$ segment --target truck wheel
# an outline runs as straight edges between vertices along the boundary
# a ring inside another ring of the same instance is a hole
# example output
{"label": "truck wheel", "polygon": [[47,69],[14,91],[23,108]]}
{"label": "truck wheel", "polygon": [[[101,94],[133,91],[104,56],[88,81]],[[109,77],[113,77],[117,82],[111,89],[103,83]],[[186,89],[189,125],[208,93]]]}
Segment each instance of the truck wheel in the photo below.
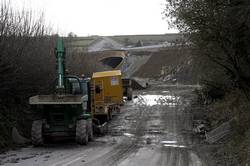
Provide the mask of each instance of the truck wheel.
{"label": "truck wheel", "polygon": [[132,96],[133,98],[132,94],[132,90],[133,89],[129,88],[127,94],[127,100],[130,100],[128,101],[132,100]]}
{"label": "truck wheel", "polygon": [[108,119],[111,120],[112,120],[112,110],[114,109],[109,109],[108,114]]}
{"label": "truck wheel", "polygon": [[87,122],[88,124],[87,120],[81,119],[82,120],[77,120],[76,129],[76,142],[81,145],[87,145],[88,141],[88,127]]}
{"label": "truck wheel", "polygon": [[88,141],[92,141],[94,139],[93,134],[93,126],[92,119],[88,119]]}
{"label": "truck wheel", "polygon": [[35,146],[40,146],[44,144],[44,142],[42,132],[43,121],[41,120],[36,120],[32,122],[31,136],[32,144]]}
{"label": "truck wheel", "polygon": [[105,114],[106,118],[105,116],[106,120],[105,118],[106,122],[109,122],[110,120],[109,112],[106,116]]}

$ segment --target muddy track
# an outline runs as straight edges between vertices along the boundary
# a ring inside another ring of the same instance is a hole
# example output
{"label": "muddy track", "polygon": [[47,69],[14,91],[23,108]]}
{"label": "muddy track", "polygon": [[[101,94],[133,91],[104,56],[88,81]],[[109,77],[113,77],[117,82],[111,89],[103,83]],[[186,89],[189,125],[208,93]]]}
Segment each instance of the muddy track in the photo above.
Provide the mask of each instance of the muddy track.
{"label": "muddy track", "polygon": [[[139,109],[135,109],[136,113],[133,117],[137,117],[132,119],[132,120],[136,121],[135,128],[130,128],[130,130],[125,131],[131,133],[136,136],[132,140],[128,139],[123,140],[123,142],[115,147],[114,148],[114,149],[93,161],[85,164],[87,166],[98,166],[96,165],[111,166],[118,165],[119,163],[120,162],[126,158],[131,154],[136,152],[140,147],[139,143],[141,142],[141,136],[145,135],[145,130],[146,122],[149,117],[149,111],[150,109],[144,105],[139,107]],[[141,99],[140,103],[144,103],[144,100]]]}
{"label": "muddy track", "polygon": [[129,144],[121,144],[115,147],[114,148],[114,149],[103,155],[93,161],[89,162],[83,165],[90,166],[98,166],[96,165],[111,166],[118,165],[120,161],[121,161],[126,158],[132,153],[135,153],[138,148],[139,148],[136,144],[133,143]]}
{"label": "muddy track", "polygon": [[152,166],[211,166],[207,163],[208,159],[202,153],[195,151],[199,146],[199,142],[192,132],[192,115],[190,111],[190,101],[193,99],[191,94],[193,87],[176,88],[172,87],[154,87],[150,90],[139,91],[135,93],[138,97],[124,105],[120,113],[116,115],[108,125],[109,131],[107,135],[102,137],[96,137],[95,141],[86,146],[79,146],[72,143],[68,145],[46,146],[48,147],[36,148],[30,147],[12,151],[0,156],[3,165],[8,166],[16,165],[21,166],[101,166],[135,166],[139,165]]}

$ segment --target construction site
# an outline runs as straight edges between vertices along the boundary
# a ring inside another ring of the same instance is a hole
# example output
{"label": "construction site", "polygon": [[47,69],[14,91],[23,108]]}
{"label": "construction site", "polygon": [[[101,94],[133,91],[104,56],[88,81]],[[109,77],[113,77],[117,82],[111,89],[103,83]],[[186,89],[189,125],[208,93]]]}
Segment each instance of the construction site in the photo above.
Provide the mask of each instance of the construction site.
{"label": "construction site", "polygon": [[[244,0],[214,2],[202,1],[175,1],[167,0],[162,4],[150,2],[97,2],[78,2],[70,3],[62,0],[60,5],[53,0],[33,1],[36,5],[44,7],[46,14],[57,21],[63,32],[57,32],[46,23],[48,16],[36,14],[26,9],[18,10],[23,5],[32,1],[24,0],[22,5],[0,0],[0,166],[237,166],[248,166],[250,162],[250,112],[250,99],[249,22],[249,2]],[[168,25],[169,30],[160,31],[153,9],[157,12],[162,8],[160,14]],[[91,15],[83,16],[83,7]],[[70,30],[76,30],[76,34]],[[240,8],[243,12],[238,12]]]}
{"label": "construction site", "polygon": [[[200,137],[194,134],[194,119],[192,101],[195,97],[193,91],[200,88],[195,76],[193,76],[190,50],[174,44],[177,38],[182,39],[181,35],[176,34],[173,40],[170,34],[165,36],[169,41],[160,42],[155,40],[153,44],[144,46],[126,47],[110,37],[102,37],[94,40],[88,47],[87,56],[95,56],[103,71],[95,72],[90,78],[86,76],[81,78],[65,73],[67,61],[67,53],[64,48],[70,46],[67,51],[78,51],[86,46],[74,45],[74,41],[65,41],[65,46],[62,40],[58,39],[55,52],[57,69],[56,94],[48,95],[41,95],[30,97],[29,102],[35,112],[41,116],[33,121],[31,132],[31,139],[25,138],[17,131],[13,131],[16,142],[20,144],[28,144],[28,146],[17,150],[6,152],[0,155],[2,165],[51,165],[55,166],[64,165],[138,165],[209,165],[210,160],[206,157],[206,150],[197,150],[197,146],[200,146]],[[79,110],[83,107],[84,114]],[[80,145],[75,144],[74,138]],[[78,119],[76,123],[74,116]]]}

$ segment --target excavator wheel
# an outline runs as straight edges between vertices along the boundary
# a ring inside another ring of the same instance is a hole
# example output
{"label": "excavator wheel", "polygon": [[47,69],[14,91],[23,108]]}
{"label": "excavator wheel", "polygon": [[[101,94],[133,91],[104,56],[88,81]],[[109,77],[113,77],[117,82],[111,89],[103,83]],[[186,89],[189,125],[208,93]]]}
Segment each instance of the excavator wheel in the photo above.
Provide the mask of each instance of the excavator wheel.
{"label": "excavator wheel", "polygon": [[88,120],[88,141],[92,141],[94,139],[93,132],[93,128],[92,119],[88,119],[87,122]]}
{"label": "excavator wheel", "polygon": [[42,132],[43,122],[42,120],[36,120],[32,122],[31,136],[32,144],[35,146],[42,146],[44,143]]}
{"label": "excavator wheel", "polygon": [[81,145],[87,145],[88,143],[88,121],[83,119],[79,119],[81,120],[77,120],[76,129],[76,142]]}

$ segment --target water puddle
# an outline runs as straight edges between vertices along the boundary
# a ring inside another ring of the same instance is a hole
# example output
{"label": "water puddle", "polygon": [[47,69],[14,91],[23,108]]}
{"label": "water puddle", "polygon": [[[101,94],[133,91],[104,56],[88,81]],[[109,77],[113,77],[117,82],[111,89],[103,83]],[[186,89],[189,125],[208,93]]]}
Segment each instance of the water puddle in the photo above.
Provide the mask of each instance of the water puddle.
{"label": "water puddle", "polygon": [[162,144],[176,144],[178,142],[176,141],[161,141]]}
{"label": "water puddle", "polygon": [[150,130],[152,131],[147,131],[148,134],[163,134],[163,132],[158,130]]}
{"label": "water puddle", "polygon": [[130,137],[134,137],[134,134],[127,133],[123,133],[124,136]]}
{"label": "water puddle", "polygon": [[183,145],[169,144],[165,144],[162,146],[167,147],[180,148],[185,148],[187,147]]}
{"label": "water puddle", "polygon": [[186,148],[186,146],[177,144],[177,141],[161,141],[161,143],[162,143],[164,147],[168,147],[179,148]]}
{"label": "water puddle", "polygon": [[125,118],[123,119],[128,120],[134,120],[136,117],[133,115],[128,115],[130,116],[125,116]]}
{"label": "water puddle", "polygon": [[170,107],[174,107],[177,106],[178,102],[180,98],[181,97],[169,95],[139,95],[137,99],[135,100],[134,101],[135,104],[142,105],[152,106],[157,105],[166,105]]}

